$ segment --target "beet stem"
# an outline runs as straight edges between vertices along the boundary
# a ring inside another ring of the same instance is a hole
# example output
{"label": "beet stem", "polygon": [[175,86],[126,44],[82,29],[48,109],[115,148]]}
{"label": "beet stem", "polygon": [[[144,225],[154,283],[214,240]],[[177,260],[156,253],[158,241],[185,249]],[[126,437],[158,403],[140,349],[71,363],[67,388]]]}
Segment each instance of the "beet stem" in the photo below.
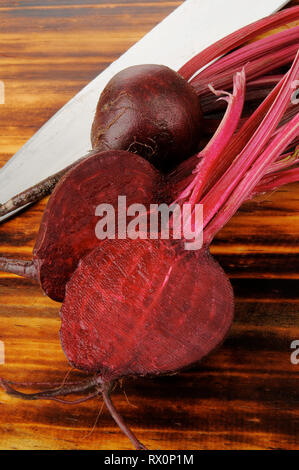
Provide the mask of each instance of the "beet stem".
{"label": "beet stem", "polygon": [[34,280],[38,280],[38,274],[37,269],[33,261],[17,260],[2,257],[0,260],[0,271],[11,273],[30,279]]}
{"label": "beet stem", "polygon": [[111,388],[112,384],[108,384],[103,386],[102,395],[106,406],[115,422],[132,443],[136,450],[147,450],[147,448],[138,440],[134,434],[128,427],[119,413],[118,413],[113,404],[110,397]]}
{"label": "beet stem", "polygon": [[[201,158],[194,171],[197,175],[181,195],[182,198],[190,194],[189,203],[193,204],[195,200],[200,200],[207,183],[216,171],[220,157],[227,146],[237,127],[242,113],[245,95],[245,71],[243,67],[241,72],[236,74],[233,79],[234,86],[232,94],[222,91],[217,91],[212,89],[214,94],[228,103],[226,112],[220,124],[213,137],[202,151],[198,154],[198,158]],[[222,95],[226,95],[224,98]]]}
{"label": "beet stem", "polygon": [[272,15],[247,25],[212,44],[188,61],[178,72],[184,78],[188,80],[203,67],[222,55],[242,45],[251,39],[262,33],[296,20],[298,18],[299,6],[294,6]]}
{"label": "beet stem", "polygon": [[[237,69],[238,70],[250,62],[251,63],[260,59],[262,60],[267,58],[277,51],[281,51],[298,42],[299,34],[299,26],[294,26],[293,28],[289,28],[261,39],[257,40],[234,51],[222,57],[215,62],[214,62],[198,74],[190,83],[201,83],[212,80],[214,86],[217,87],[213,81],[215,78],[217,79],[219,75],[228,75],[228,71]],[[272,67],[276,67],[276,63],[274,60]]]}

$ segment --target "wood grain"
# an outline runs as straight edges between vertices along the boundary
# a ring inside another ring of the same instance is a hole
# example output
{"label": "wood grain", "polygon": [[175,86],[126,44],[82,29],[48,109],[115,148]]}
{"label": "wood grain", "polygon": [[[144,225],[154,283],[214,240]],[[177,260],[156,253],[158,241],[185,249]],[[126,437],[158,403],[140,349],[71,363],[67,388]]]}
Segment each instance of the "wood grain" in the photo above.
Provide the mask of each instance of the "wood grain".
{"label": "wood grain", "polygon": [[[231,278],[236,296],[236,318],[231,333],[221,348],[194,370],[175,376],[151,380],[126,381],[115,394],[115,403],[141,439],[152,449],[299,449],[298,377],[299,365],[290,364],[291,342],[299,337],[299,247],[299,188],[297,184],[247,203],[215,240],[212,251]],[[0,165],[4,164],[48,118],[88,82],[178,5],[181,1],[142,1],[54,0],[32,1],[1,1],[0,12],[0,79],[5,81],[6,103],[0,107]],[[5,341],[6,363],[0,369],[0,376],[21,381],[62,381],[69,368],[58,339],[60,305],[48,299],[34,283],[8,274],[0,274],[0,340]],[[130,445],[104,409],[93,429],[102,401],[98,399],[73,407],[46,401],[26,402],[11,398],[0,392],[0,449],[131,449]],[[29,259],[45,204],[45,200],[0,226],[1,255]],[[70,376],[77,380],[81,375],[74,370]]]}

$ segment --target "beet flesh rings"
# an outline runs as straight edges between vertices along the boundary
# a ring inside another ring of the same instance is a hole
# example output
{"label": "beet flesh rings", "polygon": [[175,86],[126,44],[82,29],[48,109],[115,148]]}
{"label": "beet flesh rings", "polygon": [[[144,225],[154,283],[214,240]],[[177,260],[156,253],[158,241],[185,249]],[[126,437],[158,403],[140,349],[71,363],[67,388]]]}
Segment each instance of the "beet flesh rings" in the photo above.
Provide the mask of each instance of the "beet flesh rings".
{"label": "beet flesh rings", "polygon": [[65,286],[82,257],[102,242],[96,238],[95,229],[99,217],[95,215],[96,207],[102,203],[112,204],[117,210],[118,196],[123,195],[127,197],[127,206],[134,203],[141,203],[147,207],[150,203],[155,203],[160,196],[159,192],[163,185],[161,181],[162,176],[144,159],[134,154],[123,151],[112,151],[95,154],[77,165],[64,176],[56,187],[46,207],[33,253],[33,259],[38,272],[41,286],[47,295],[54,300],[63,301],[65,292]]}
{"label": "beet flesh rings", "polygon": [[98,372],[104,381],[108,382],[126,376],[162,374],[179,370],[199,361],[221,342],[229,330],[233,316],[233,295],[230,283],[224,272],[205,249],[196,252],[185,251],[181,243],[159,240],[127,240],[106,240],[97,248],[80,261],[79,265],[67,286],[65,299],[61,311],[61,327],[60,336],[63,349],[70,363],[76,368],[90,372]]}
{"label": "beet flesh rings", "polygon": [[201,132],[202,114],[199,99],[191,86],[178,74],[166,66],[149,64],[129,67],[115,75],[106,86],[100,97],[92,128],[91,137],[93,148],[101,150],[120,149],[127,150],[140,155],[148,160],[157,168],[164,171],[169,170],[182,161],[186,159],[197,150]]}

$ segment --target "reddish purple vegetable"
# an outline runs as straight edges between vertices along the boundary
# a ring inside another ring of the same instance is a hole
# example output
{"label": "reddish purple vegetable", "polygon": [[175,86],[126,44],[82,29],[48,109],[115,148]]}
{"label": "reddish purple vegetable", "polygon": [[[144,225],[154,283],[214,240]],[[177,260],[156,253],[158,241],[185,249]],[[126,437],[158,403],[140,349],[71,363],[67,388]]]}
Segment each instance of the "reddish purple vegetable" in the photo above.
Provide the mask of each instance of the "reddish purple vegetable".
{"label": "reddish purple vegetable", "polygon": [[102,150],[121,149],[136,153],[144,157],[160,170],[168,171],[182,161],[192,155],[198,147],[201,134],[202,115],[199,99],[190,85],[178,74],[166,66],[149,64],[129,67],[115,75],[107,85],[101,95],[92,127],[91,138],[93,148]]}
{"label": "reddish purple vegetable", "polygon": [[160,174],[149,162],[135,154],[123,151],[109,151],[97,153],[78,164],[62,178],[52,194],[44,213],[33,252],[33,261],[25,261],[0,258],[0,269],[38,280],[46,294],[54,300],[63,301],[66,284],[81,258],[100,243],[95,234],[95,227],[99,217],[95,215],[96,207],[101,203],[111,204],[117,209],[118,196],[122,195],[127,197],[127,205],[134,203],[141,203],[147,207],[151,203],[158,202],[162,196],[161,192],[163,178]]}
{"label": "reddish purple vegetable", "polygon": [[186,251],[182,242],[177,242],[166,240],[106,240],[82,260],[67,286],[66,295],[61,312],[61,328],[60,337],[65,354],[72,365],[79,369],[100,375],[103,381],[109,383],[121,377],[155,375],[177,371],[196,363],[222,341],[232,322],[233,310],[233,294],[229,281],[223,271],[210,255],[207,246],[198,251]]}
{"label": "reddish purple vegetable", "polygon": [[[110,150],[123,150],[140,155],[161,171],[168,172],[180,162],[192,155],[198,148],[202,130],[202,114],[199,99],[192,88],[179,74],[164,65],[138,65],[127,68],[115,75],[107,85],[101,94],[92,126],[91,137],[93,149],[98,152],[106,152]],[[14,210],[36,201],[49,194],[64,175],[79,162],[75,163],[40,182],[36,185],[15,196],[4,204],[0,204],[0,216],[4,216]]]}

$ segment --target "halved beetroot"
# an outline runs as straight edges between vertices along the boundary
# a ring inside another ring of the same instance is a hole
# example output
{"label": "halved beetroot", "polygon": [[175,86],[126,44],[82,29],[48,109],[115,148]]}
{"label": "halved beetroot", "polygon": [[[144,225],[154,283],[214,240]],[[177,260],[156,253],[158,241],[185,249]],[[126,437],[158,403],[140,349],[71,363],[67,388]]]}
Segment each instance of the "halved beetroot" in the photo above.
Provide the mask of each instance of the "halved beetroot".
{"label": "halved beetroot", "polygon": [[165,197],[160,193],[163,188],[163,178],[157,170],[147,161],[139,156],[129,152],[115,150],[96,153],[75,166],[60,180],[50,198],[45,210],[33,252],[33,262],[0,258],[0,264],[1,270],[13,272],[19,275],[39,280],[41,287],[50,298],[57,301],[63,301],[65,292],[65,286],[77,266],[80,259],[102,242],[96,236],[95,230],[99,217],[95,215],[96,207],[101,203],[112,204],[117,213],[117,204],[119,195],[126,196],[127,206],[137,202],[147,207]]}
{"label": "halved beetroot", "polygon": [[60,335],[63,349],[70,363],[76,368],[99,374],[105,383],[125,376],[162,374],[177,371],[197,362],[217,346],[223,339],[230,328],[233,316],[233,295],[230,283],[220,266],[211,256],[206,248],[199,251],[186,251],[181,242],[165,240],[106,240],[81,260],[78,267],[67,286],[65,299],[61,311],[61,330]]}

